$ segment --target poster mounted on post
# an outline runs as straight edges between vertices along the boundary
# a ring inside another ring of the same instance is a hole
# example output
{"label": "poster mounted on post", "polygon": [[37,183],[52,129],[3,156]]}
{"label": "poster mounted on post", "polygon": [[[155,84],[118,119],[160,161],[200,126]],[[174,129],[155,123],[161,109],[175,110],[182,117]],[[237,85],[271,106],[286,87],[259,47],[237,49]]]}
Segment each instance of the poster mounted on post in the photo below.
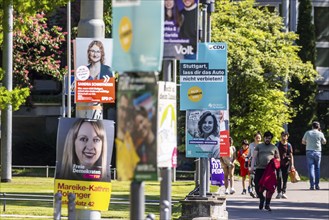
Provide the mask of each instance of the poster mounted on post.
{"label": "poster mounted on post", "polygon": [[186,157],[212,158],[219,158],[220,152],[220,135],[219,131],[220,127],[219,122],[219,111],[213,110],[190,110],[186,112],[186,126],[187,130],[186,135]]}
{"label": "poster mounted on post", "polygon": [[170,82],[159,81],[158,84],[158,120],[157,124],[158,132],[157,131],[158,139],[157,137],[158,149],[157,155],[158,161],[158,167],[165,167],[172,168],[176,167],[177,163],[177,124],[176,101],[176,83]]}
{"label": "poster mounted on post", "polygon": [[184,60],[180,61],[180,110],[206,109],[213,110],[226,110],[227,108],[227,47],[226,43],[199,43],[198,52],[198,61]]}
{"label": "poster mounted on post", "polygon": [[164,50],[163,59],[190,59],[195,60],[197,57],[197,52],[198,26],[198,0],[165,0],[164,7],[165,14],[164,17]]}
{"label": "poster mounted on post", "polygon": [[163,7],[164,1],[152,0],[112,0],[113,20],[113,29],[112,27],[114,45],[113,70],[120,72],[131,72],[142,71],[146,72],[153,71],[160,71],[162,63],[163,49],[164,12]]}
{"label": "poster mounted on post", "polygon": [[75,73],[74,86],[76,107],[77,113],[77,117],[84,118],[103,119],[102,107],[102,103],[115,103],[115,81],[113,72],[111,67],[112,63],[112,53],[113,43],[112,39],[88,38],[77,38],[74,43],[74,55]]}
{"label": "poster mounted on post", "polygon": [[120,75],[118,85],[118,93],[117,112],[118,116],[117,125],[116,152],[116,161],[117,175],[119,180],[133,180],[138,181],[157,180],[157,95],[157,81],[154,73],[150,72],[131,72],[129,73],[124,73]]}
{"label": "poster mounted on post", "polygon": [[109,120],[99,120],[80,118],[60,118],[58,130],[57,143],[55,182],[54,193],[58,192],[62,194],[62,204],[67,206],[68,202],[68,194],[72,193],[76,194],[76,208],[87,210],[108,210],[111,192],[111,162],[114,139],[114,122]]}

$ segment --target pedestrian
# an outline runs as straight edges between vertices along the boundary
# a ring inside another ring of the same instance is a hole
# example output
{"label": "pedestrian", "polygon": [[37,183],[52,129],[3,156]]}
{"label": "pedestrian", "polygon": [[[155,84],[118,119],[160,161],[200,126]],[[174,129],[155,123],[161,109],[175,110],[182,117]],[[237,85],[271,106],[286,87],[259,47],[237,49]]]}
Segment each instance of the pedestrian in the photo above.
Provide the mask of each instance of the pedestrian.
{"label": "pedestrian", "polygon": [[[233,144],[233,140],[230,136],[229,140],[230,142],[229,152],[229,156],[226,156],[220,157],[221,165],[224,171],[224,177],[225,193],[226,195],[230,193],[230,194],[234,194],[235,193],[234,184],[234,175],[235,165],[234,163],[236,159],[236,149],[234,145]],[[229,188],[230,186],[230,190],[229,192]]]}
{"label": "pedestrian", "polygon": [[280,167],[277,171],[277,193],[276,199],[278,199],[282,198],[287,199],[286,192],[288,176],[290,171],[294,169],[294,165],[293,150],[291,144],[288,142],[289,134],[288,132],[282,132],[281,135],[281,139],[276,145],[278,148],[280,156]]}
{"label": "pedestrian", "polygon": [[312,130],[307,131],[304,135],[302,139],[302,144],[306,145],[306,154],[309,176],[310,186],[310,190],[320,190],[319,184],[320,178],[320,169],[321,157],[322,145],[320,144],[326,144],[326,140],[323,133],[321,131],[320,123],[316,121],[315,120],[312,124]]}
{"label": "pedestrian", "polygon": [[248,140],[243,140],[242,144],[242,148],[238,151],[237,158],[238,161],[240,165],[240,175],[242,178],[242,184],[243,190],[241,194],[245,195],[247,191],[246,188],[246,179],[247,175],[250,179],[249,175],[248,164],[246,164],[246,158],[248,154],[249,150],[249,144]]}
{"label": "pedestrian", "polygon": [[[259,209],[262,210],[264,206],[264,201],[265,203],[265,209],[269,211],[271,211],[270,204],[272,196],[274,192],[275,191],[266,190],[266,197],[264,197],[263,192],[264,191],[260,191],[260,187],[259,183],[265,171],[265,169],[269,163],[273,158],[275,158],[279,159],[279,153],[278,149],[275,145],[271,144],[271,140],[273,139],[273,134],[269,131],[268,131],[264,133],[264,143],[259,144],[255,147],[252,159],[250,172],[253,172],[255,168],[255,181],[254,179],[256,192],[260,201],[259,205]],[[273,185],[277,184],[275,180],[275,182]],[[256,168],[255,166],[256,163]]]}
{"label": "pedestrian", "polygon": [[249,146],[249,151],[247,156],[248,160],[248,165],[250,177],[249,180],[248,193],[249,193],[251,197],[255,198],[256,196],[256,194],[254,190],[254,172],[251,172],[250,170],[252,158],[253,153],[256,146],[261,143],[262,135],[260,131],[257,131],[254,135],[254,140]]}

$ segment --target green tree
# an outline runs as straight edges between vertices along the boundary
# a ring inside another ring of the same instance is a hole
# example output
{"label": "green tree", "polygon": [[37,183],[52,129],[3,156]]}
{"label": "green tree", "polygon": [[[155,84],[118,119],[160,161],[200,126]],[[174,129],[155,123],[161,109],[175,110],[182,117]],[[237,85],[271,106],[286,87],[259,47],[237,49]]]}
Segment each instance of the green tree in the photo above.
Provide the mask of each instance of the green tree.
{"label": "green tree", "polygon": [[[30,15],[33,15],[40,11],[48,11],[58,6],[65,4],[69,0],[59,0],[53,1],[51,0],[33,1],[9,0],[2,0],[0,3],[0,20],[4,21],[3,14],[4,16],[4,7],[10,3],[12,3],[16,15],[20,15],[24,21],[28,21]],[[1,97],[0,100],[0,109],[5,109],[8,104],[13,104],[13,110],[17,110],[21,104],[23,104],[30,91],[28,87],[24,88],[18,86],[12,90],[14,91],[8,91],[5,87],[1,85],[0,90]],[[25,23],[26,22],[21,22],[19,27],[15,27],[17,31],[18,29],[24,33],[27,29]],[[3,40],[4,22],[0,26],[0,45],[3,45]],[[2,80],[5,74],[0,67],[0,80]]]}
{"label": "green tree", "polygon": [[[317,104],[316,101],[317,85],[315,81],[310,81],[304,84],[300,84],[298,79],[294,76],[290,85],[290,89],[295,91],[299,96],[294,97],[292,101],[292,105],[295,109],[296,115],[292,122],[289,126],[289,131],[293,134],[290,138],[291,142],[298,146],[306,130],[307,130],[311,127],[311,123],[316,117]],[[312,14],[312,6],[310,0],[300,0],[299,9],[298,24],[297,29],[297,33],[299,37],[296,41],[296,45],[300,46],[300,51],[297,53],[303,62],[311,62],[315,70],[316,52],[316,46],[315,27],[313,23]],[[304,153],[304,149],[302,149],[301,153]]]}
{"label": "green tree", "polygon": [[283,91],[286,80],[290,81],[293,77],[301,84],[312,82],[318,74],[313,68],[312,62],[303,62],[298,56],[299,47],[293,44],[298,35],[290,32],[283,32],[282,18],[276,13],[269,12],[266,8],[260,8],[254,7],[254,0],[250,0],[235,2],[227,0],[216,1],[216,10],[212,17],[212,41],[217,42],[226,42],[228,45],[228,81],[230,122],[231,136],[239,142],[243,139],[247,138],[252,139],[253,133],[258,131],[264,132],[269,129],[274,134],[277,140],[283,130],[283,123],[290,123],[294,115],[294,110],[291,105],[291,100],[296,94],[293,90],[287,94]]}

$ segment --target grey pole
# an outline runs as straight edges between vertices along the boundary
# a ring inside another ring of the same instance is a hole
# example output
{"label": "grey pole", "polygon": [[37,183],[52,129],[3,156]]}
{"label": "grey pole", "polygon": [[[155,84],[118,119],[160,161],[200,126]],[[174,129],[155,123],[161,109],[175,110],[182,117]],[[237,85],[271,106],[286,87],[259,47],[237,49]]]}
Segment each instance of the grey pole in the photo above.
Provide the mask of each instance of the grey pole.
{"label": "grey pole", "polygon": [[67,96],[67,117],[70,118],[71,118],[71,78],[71,2],[69,1],[67,5],[67,58],[68,76],[67,78],[68,82],[68,86],[67,91],[68,91]]}
{"label": "grey pole", "polygon": [[130,220],[143,220],[144,218],[145,209],[144,204],[145,204],[144,187],[144,182],[140,182],[132,181],[131,184],[130,193],[131,191],[130,201],[131,205],[130,216]]}
{"label": "grey pole", "polygon": [[[282,6],[283,16],[283,20],[284,24],[285,32],[288,32],[289,30],[289,1],[291,0],[282,0]],[[284,91],[286,95],[288,91],[288,86],[289,80],[288,82],[287,75],[284,80]],[[288,123],[284,123],[284,125],[283,126],[285,131],[288,132]]]}
{"label": "grey pole", "polygon": [[54,220],[61,220],[61,214],[62,198],[62,194],[57,192],[54,197],[55,202],[54,207]]}
{"label": "grey pole", "polygon": [[[13,62],[13,0],[9,0],[7,1],[3,1],[4,12],[3,19],[4,46],[3,57],[3,62],[5,74],[4,79],[4,85],[8,91],[12,91]],[[2,169],[1,176],[1,182],[11,182],[12,176],[12,105],[8,104],[6,110],[2,110],[1,119],[1,165]]]}
{"label": "grey pole", "polygon": [[[87,38],[104,38],[105,34],[105,25],[103,19],[103,0],[81,0],[80,11],[80,20],[78,24],[78,37]],[[89,116],[92,117],[93,113],[92,106],[88,103],[76,103],[76,117],[81,118],[85,118]],[[102,108],[102,104],[100,103],[97,105]]]}
{"label": "grey pole", "polygon": [[[165,167],[160,169],[160,173],[162,178],[161,180],[160,191],[160,204],[165,203],[163,204],[167,204],[164,202],[166,201],[170,204],[168,208],[162,205],[160,205],[160,219],[163,220],[169,220],[171,215],[171,180],[172,182],[171,170],[169,167]],[[163,77],[164,81],[172,81],[172,61],[170,60],[163,60],[164,67],[163,72]]]}
{"label": "grey pole", "polygon": [[76,217],[75,201],[75,197],[76,198],[75,194],[71,193],[69,193],[68,196],[68,220],[85,219],[91,219],[87,217],[83,217],[79,218],[77,215]]}
{"label": "grey pole", "polygon": [[[78,37],[91,38],[104,38],[105,34],[105,25],[103,19],[103,0],[81,0],[80,11],[80,20],[78,26]],[[90,220],[101,219],[101,212],[96,210],[77,210],[76,215],[77,219],[86,219]],[[80,118],[84,118],[87,112],[93,110],[79,110],[77,107],[76,112],[76,117]],[[77,103],[76,107],[82,106],[89,107],[84,103]],[[98,105],[102,106],[101,104]]]}
{"label": "grey pole", "polygon": [[[207,189],[207,184],[208,178],[207,172],[208,174],[208,163],[209,159],[207,158],[200,158],[200,183],[199,196],[202,197],[206,197]],[[207,36],[207,8],[206,4],[204,4],[201,11],[202,21],[202,32],[201,40],[202,42],[206,42]]]}

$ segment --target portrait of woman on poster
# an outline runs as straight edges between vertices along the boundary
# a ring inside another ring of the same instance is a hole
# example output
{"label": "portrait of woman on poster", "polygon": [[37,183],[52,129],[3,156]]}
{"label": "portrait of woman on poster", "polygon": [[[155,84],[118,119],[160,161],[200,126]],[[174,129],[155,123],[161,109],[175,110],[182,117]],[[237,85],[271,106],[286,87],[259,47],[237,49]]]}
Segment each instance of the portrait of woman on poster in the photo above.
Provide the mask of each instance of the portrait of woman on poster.
{"label": "portrait of woman on poster", "polygon": [[198,124],[199,133],[199,137],[206,141],[213,141],[213,144],[207,143],[198,145],[203,151],[210,152],[210,157],[215,158],[219,158],[219,140],[220,142],[219,135],[219,125],[217,120],[214,114],[213,114],[209,111],[205,111],[200,117]]}
{"label": "portrait of woman on poster", "polygon": [[112,71],[110,67],[109,66],[104,64],[105,60],[105,56],[104,47],[102,42],[98,40],[94,40],[89,44],[87,53],[88,57],[88,63],[87,67],[89,68],[90,72],[89,80],[98,79],[103,79],[105,75],[106,76],[113,77]]}
{"label": "portrait of woman on poster", "polygon": [[145,164],[145,163],[152,164],[156,164],[157,160],[156,161],[157,156],[156,151],[156,139],[153,127],[152,121],[149,119],[147,110],[143,107],[141,106],[137,106],[139,107],[135,107],[134,114],[134,129],[132,133],[132,138],[138,155],[140,159],[140,163]]}
{"label": "portrait of woman on poster", "polygon": [[178,33],[183,21],[182,15],[181,15],[179,10],[177,4],[176,0],[165,0],[165,21],[169,21],[165,23],[175,26],[176,28],[177,33]]}
{"label": "portrait of woman on poster", "polygon": [[108,151],[107,146],[107,136],[102,121],[85,119],[78,119],[73,125],[68,132],[65,140],[62,159],[59,176],[56,178],[62,179],[81,180],[102,181],[106,181],[110,180],[110,167],[107,167],[107,155]]}

